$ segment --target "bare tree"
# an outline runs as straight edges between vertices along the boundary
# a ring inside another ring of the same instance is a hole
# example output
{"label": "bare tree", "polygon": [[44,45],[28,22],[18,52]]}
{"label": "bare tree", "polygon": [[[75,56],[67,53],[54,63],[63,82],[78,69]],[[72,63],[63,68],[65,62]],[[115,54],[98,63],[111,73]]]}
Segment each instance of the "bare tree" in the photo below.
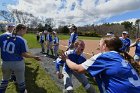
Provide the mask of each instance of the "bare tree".
{"label": "bare tree", "polygon": [[38,26],[41,22],[41,20],[37,17],[35,17],[31,19],[30,24],[30,28],[38,28]]}
{"label": "bare tree", "polygon": [[12,13],[15,18],[17,23],[29,24],[30,22],[34,17],[32,14],[26,12],[20,11],[16,9],[14,9],[13,8]]}
{"label": "bare tree", "polygon": [[0,16],[4,18],[5,21],[10,22],[15,22],[15,19],[12,13],[8,11],[2,10],[0,12]]}

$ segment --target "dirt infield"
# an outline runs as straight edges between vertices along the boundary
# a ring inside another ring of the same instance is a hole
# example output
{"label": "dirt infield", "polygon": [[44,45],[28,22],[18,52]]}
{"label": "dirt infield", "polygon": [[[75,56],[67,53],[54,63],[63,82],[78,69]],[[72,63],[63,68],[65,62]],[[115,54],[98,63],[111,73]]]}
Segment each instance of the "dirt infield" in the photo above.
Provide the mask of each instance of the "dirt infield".
{"label": "dirt infield", "polygon": [[[97,49],[99,45],[99,40],[84,40],[86,46],[85,47],[84,53],[86,54],[87,58],[91,57],[92,56],[92,52],[96,53],[95,54],[99,53],[99,51]],[[68,41],[69,40],[61,40],[60,43],[60,49],[65,50],[67,49]],[[132,55],[133,57],[134,53],[135,48],[131,48],[130,51],[130,55]]]}

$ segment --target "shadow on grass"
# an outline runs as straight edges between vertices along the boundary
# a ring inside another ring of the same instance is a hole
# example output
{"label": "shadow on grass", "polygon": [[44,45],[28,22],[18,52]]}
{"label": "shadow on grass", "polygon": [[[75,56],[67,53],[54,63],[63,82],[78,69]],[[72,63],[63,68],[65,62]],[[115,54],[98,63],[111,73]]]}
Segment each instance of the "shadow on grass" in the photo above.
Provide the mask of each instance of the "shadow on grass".
{"label": "shadow on grass", "polygon": [[29,93],[47,93],[47,90],[43,89],[45,88],[39,87],[36,83],[36,78],[38,74],[39,66],[36,67],[36,69],[31,68],[27,65],[31,65],[31,63],[26,63],[26,65],[25,69],[26,67],[25,72],[25,77],[26,81],[25,79],[26,83],[26,88],[28,92]]}

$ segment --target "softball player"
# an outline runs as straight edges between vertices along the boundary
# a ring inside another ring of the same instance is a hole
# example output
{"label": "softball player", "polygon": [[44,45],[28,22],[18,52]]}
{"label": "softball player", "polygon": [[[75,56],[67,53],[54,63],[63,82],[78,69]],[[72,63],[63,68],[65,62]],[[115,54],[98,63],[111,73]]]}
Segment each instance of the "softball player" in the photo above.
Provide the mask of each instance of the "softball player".
{"label": "softball player", "polygon": [[[12,34],[15,29],[15,24],[14,23],[11,23],[7,24],[7,31],[3,34],[11,35],[12,35]],[[13,81],[14,81],[15,84],[16,82],[16,78],[14,74],[14,72],[12,72],[11,75],[10,79],[8,80]]]}
{"label": "softball player", "polygon": [[[122,43],[121,40],[117,37],[110,37],[108,38],[104,38],[100,40],[100,45],[99,43],[101,53],[98,54],[92,57],[83,63],[81,64],[77,64],[73,62],[72,61],[67,59],[66,62],[69,67],[73,70],[79,72],[83,73],[82,72],[87,71],[92,75],[90,76],[95,77],[99,87],[100,91],[100,93],[139,93],[140,91],[140,78],[138,74],[135,70],[131,65],[129,62],[124,59],[124,58],[128,58],[128,60],[130,56],[125,52],[124,55],[128,57],[125,57],[121,56],[119,52],[121,50],[118,50],[122,47]],[[62,57],[64,57],[66,55],[63,53]]]}
{"label": "softball player", "polygon": [[53,31],[54,38],[53,42],[53,46],[54,56],[57,57],[58,57],[59,44],[59,38],[57,36],[57,32]]}
{"label": "softball player", "polygon": [[0,93],[5,93],[6,87],[7,89],[8,81],[9,79],[12,71],[14,71],[14,73],[16,77],[16,82],[17,82],[20,93],[25,93],[25,75],[24,77],[25,69],[25,65],[23,57],[29,58],[33,58],[39,61],[40,59],[40,57],[32,55],[28,53],[28,48],[26,40],[21,37],[26,33],[27,29],[25,25],[20,24],[16,26],[16,29],[15,34],[10,35],[4,34],[0,36],[0,45],[1,51],[2,67],[2,79],[0,87]]}
{"label": "softball player", "polygon": [[13,32],[15,28],[15,24],[11,23],[10,22],[7,26],[7,31],[3,34],[9,34],[9,35]]}
{"label": "softball player", "polygon": [[136,47],[135,51],[134,60],[134,61],[138,63],[139,67],[140,65],[140,38],[137,38],[135,42],[129,46],[132,47]]}
{"label": "softball player", "polygon": [[52,31],[49,31],[46,38],[47,46],[47,55],[49,55],[49,51],[50,49],[53,56],[53,50],[52,46],[53,42],[52,35]]}
{"label": "softball player", "polygon": [[120,50],[122,51],[129,52],[129,47],[131,43],[131,40],[126,36],[128,36],[128,32],[127,31],[123,31],[122,33],[122,37],[120,37],[121,42],[122,40],[123,45],[121,49]]}
{"label": "softball player", "polygon": [[69,27],[71,35],[70,34],[70,38],[68,44],[68,49],[66,50],[70,49],[73,49],[74,47],[74,43],[78,40],[77,27],[74,25],[73,25]]}
{"label": "softball player", "polygon": [[[58,76],[58,78],[62,78],[62,74],[60,72],[60,66],[63,65],[63,69],[62,72],[64,76],[64,88],[65,88],[63,92],[64,93],[73,93],[73,88],[72,79],[72,75],[74,75],[79,81],[79,83],[80,81],[88,93],[95,93],[95,92],[94,88],[90,85],[88,80],[84,74],[79,74],[74,71],[73,71],[66,65],[64,61],[59,58],[57,58],[56,61],[56,69]],[[86,62],[86,59],[84,55],[83,56],[83,51],[85,47],[85,45],[83,41],[78,41],[78,45],[76,49],[74,50],[69,50],[64,53],[67,54],[69,59],[76,63],[76,64],[80,64],[84,62],[85,60]]]}
{"label": "softball player", "polygon": [[40,37],[39,41],[42,49],[41,53],[45,53],[45,49],[44,45],[45,41],[45,36],[43,32],[40,32]]}

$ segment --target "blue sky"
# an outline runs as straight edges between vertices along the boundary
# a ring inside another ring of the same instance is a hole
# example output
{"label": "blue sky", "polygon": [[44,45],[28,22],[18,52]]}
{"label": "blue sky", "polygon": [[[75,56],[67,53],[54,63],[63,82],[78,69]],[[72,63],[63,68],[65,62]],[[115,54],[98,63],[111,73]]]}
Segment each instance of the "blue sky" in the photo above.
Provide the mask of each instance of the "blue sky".
{"label": "blue sky", "polygon": [[78,25],[95,24],[107,22],[115,22],[130,21],[135,22],[135,20],[140,18],[140,0],[38,0],[0,0],[0,10],[4,10],[17,9],[21,11],[29,12],[38,17],[53,18],[56,22],[57,25],[60,25],[73,24],[73,23]]}
{"label": "blue sky", "polygon": [[140,19],[140,9],[136,10],[129,12],[118,15],[112,17],[104,21],[109,22],[117,22],[121,21],[125,20],[123,21],[135,18]]}
{"label": "blue sky", "polygon": [[0,10],[6,10],[7,8],[7,4],[16,4],[17,2],[17,0],[0,0]]}

